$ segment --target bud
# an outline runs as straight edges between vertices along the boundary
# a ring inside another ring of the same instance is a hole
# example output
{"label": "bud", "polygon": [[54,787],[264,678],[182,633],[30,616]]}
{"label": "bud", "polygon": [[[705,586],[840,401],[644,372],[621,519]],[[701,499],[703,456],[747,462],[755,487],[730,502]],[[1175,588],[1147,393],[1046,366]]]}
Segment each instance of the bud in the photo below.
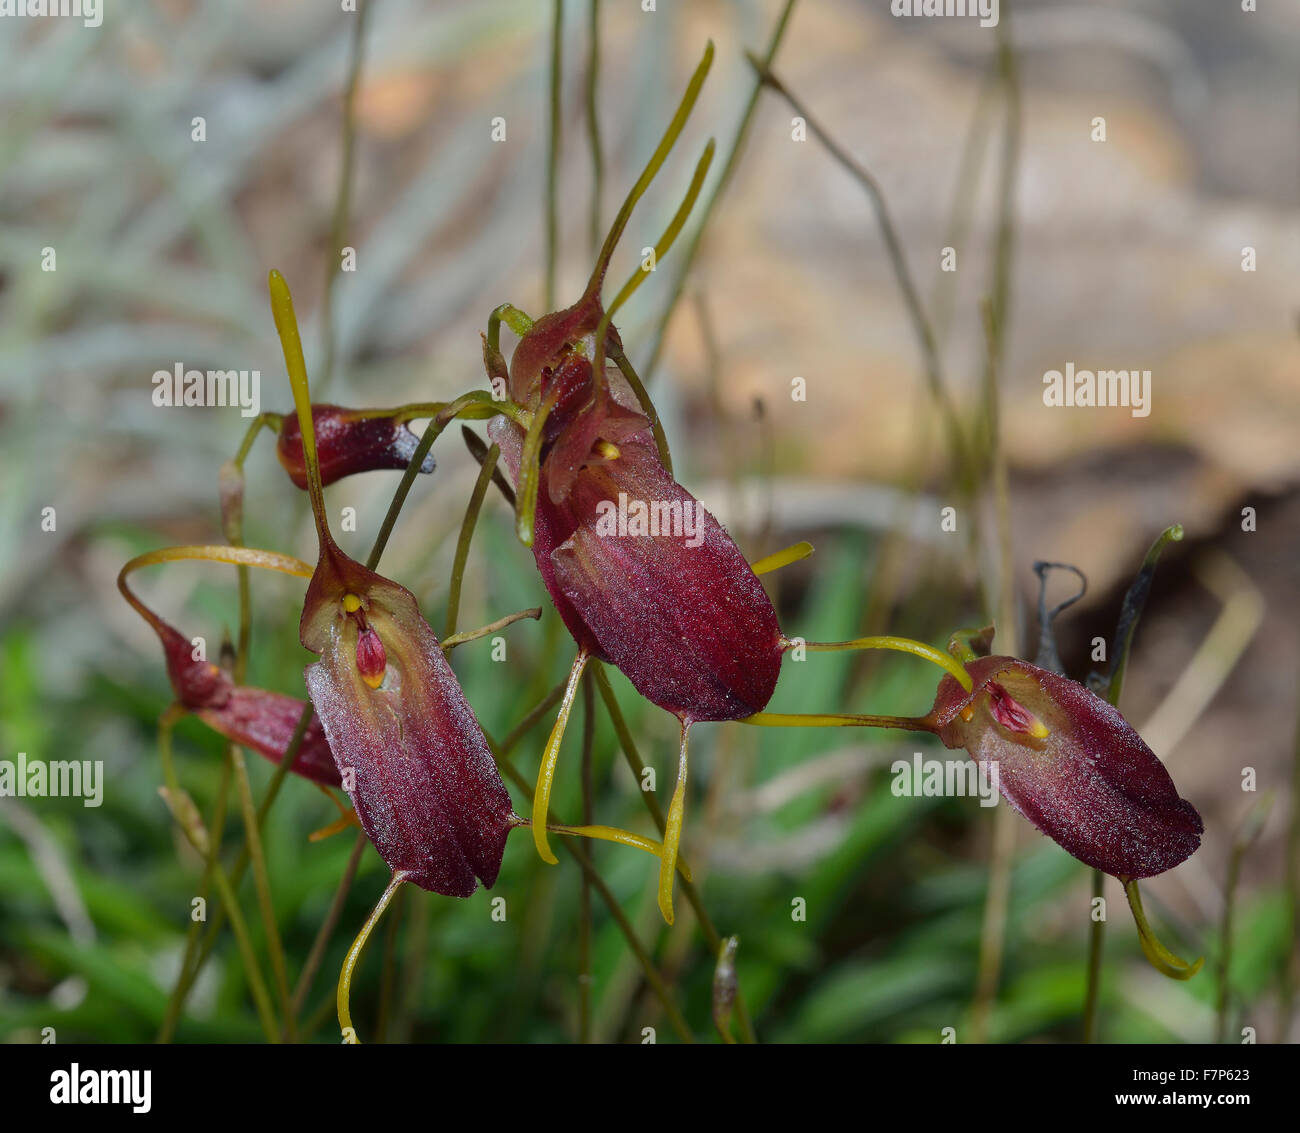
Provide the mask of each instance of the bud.
{"label": "bud", "polygon": [[721,942],[716,961],[712,989],[712,1011],[715,1028],[726,1043],[733,1043],[730,1028],[735,1002],[738,992],[738,981],[735,962],[739,939],[734,934]]}
{"label": "bud", "polygon": [[[376,470],[401,470],[408,466],[419,441],[406,422],[397,419],[392,410],[351,410],[328,404],[315,404],[312,409],[322,483],[327,485],[352,474]],[[308,482],[300,426],[295,413],[283,416],[276,448],[278,459],[296,486],[305,490]],[[432,473],[435,466],[432,456],[425,456],[419,472]]]}

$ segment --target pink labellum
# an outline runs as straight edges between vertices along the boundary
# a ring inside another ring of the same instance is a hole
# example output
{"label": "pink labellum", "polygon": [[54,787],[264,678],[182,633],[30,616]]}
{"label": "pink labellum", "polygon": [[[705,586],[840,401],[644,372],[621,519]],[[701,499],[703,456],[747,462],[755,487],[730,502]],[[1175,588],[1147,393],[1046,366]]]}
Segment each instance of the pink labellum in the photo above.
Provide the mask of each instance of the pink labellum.
{"label": "pink labellum", "polygon": [[[975,688],[969,694],[950,676],[942,678],[929,720],[948,749],[963,748],[981,764],[997,763],[1001,793],[1016,810],[1080,861],[1122,879],[1139,879],[1159,874],[1181,863],[1198,848],[1204,824],[1195,808],[1180,796],[1164,765],[1116,709],[1077,682],[1014,658],[993,656],[967,663]],[[1051,732],[1041,740],[1029,735],[1033,714]]]}

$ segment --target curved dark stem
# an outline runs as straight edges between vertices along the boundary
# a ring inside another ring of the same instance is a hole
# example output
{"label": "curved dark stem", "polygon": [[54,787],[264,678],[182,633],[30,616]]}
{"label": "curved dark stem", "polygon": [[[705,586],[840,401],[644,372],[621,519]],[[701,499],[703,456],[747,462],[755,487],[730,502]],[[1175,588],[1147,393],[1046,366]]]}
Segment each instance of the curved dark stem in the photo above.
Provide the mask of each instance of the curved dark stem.
{"label": "curved dark stem", "polygon": [[[1087,591],[1087,579],[1081,570],[1070,564],[1040,560],[1034,563],[1033,569],[1039,580],[1038,611],[1040,633],[1037,653],[1034,665],[1064,675],[1064,670],[1057,646],[1054,629],[1054,621],[1059,614],[1082,598]],[[1046,603],[1048,576],[1052,570],[1064,570],[1076,575],[1080,584],[1077,593],[1049,610]]]}

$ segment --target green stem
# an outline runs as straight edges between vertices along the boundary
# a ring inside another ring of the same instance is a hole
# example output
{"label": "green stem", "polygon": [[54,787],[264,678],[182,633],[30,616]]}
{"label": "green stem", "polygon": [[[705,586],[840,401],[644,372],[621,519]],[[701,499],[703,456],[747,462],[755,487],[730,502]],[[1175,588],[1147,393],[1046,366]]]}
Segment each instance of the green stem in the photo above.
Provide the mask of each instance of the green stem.
{"label": "green stem", "polygon": [[[1150,547],[1137,577],[1125,596],[1113,645],[1114,650],[1110,670],[1111,674],[1104,691],[1106,699],[1113,707],[1118,708],[1128,662],[1137,625],[1144,607],[1159,557],[1169,542],[1183,539],[1183,528],[1177,524],[1164,529]],[[1097,1013],[1100,994],[1101,960],[1106,922],[1094,920],[1090,923],[1089,954],[1084,1010],[1084,1041],[1089,1044],[1095,1041],[1097,1030]],[[1093,896],[1100,896],[1104,887],[1104,873],[1093,869]]]}
{"label": "green stem", "polygon": [[307,996],[323,959],[326,948],[341,916],[347,896],[354,881],[361,857],[368,842],[365,833],[359,833],[326,915],[319,928],[296,984],[291,1000],[290,1019],[295,1020],[300,1015]]}
{"label": "green stem", "polygon": [[1142,951],[1153,967],[1171,979],[1188,980],[1199,971],[1203,964],[1203,957],[1190,964],[1169,951],[1156,937],[1147,920],[1142,904],[1137,882],[1133,880],[1123,881],[1127,898],[1137,926]]}
{"label": "green stem", "polygon": [[[170,996],[157,1040],[161,1044],[169,1043],[175,1035],[189,983],[198,972],[191,973],[198,962],[198,951],[203,932],[204,921],[192,919],[187,935],[186,945],[176,983]],[[207,823],[211,841],[199,894],[207,905],[210,896],[213,864],[218,861],[223,834],[232,775],[229,761],[223,760],[221,778],[212,814]]]}
{"label": "green stem", "polygon": [[230,744],[228,753],[233,769],[245,832],[246,844],[249,848],[256,891],[274,977],[279,995],[288,1042],[296,1041],[290,1010],[290,999],[284,954],[274,911],[268,871],[258,828],[250,784],[243,752],[238,745]]}
{"label": "green stem", "polygon": [[550,51],[549,112],[549,130],[546,166],[545,227],[545,291],[544,306],[547,312],[554,310],[558,243],[558,171],[561,146],[562,62],[562,40],[564,9],[563,0],[553,0]]}
{"label": "green stem", "polygon": [[945,426],[949,451],[954,469],[964,470],[966,466],[966,444],[944,375],[936,336],[922,303],[908,265],[901,241],[882,191],[874,176],[831,137],[798,99],[770,70],[770,64],[746,54],[762,85],[766,85],[782,96],[794,111],[802,118],[827,151],[864,189],[873,208],[891,266],[920,348],[930,393],[940,411]]}
{"label": "green stem", "polygon": [[[1090,1045],[1096,1041],[1097,1025],[1097,1014],[1103,953],[1105,920],[1094,914],[1090,927],[1086,994],[1083,1019],[1083,1042]],[[1092,872],[1092,895],[1094,900],[1104,899],[1104,874],[1095,868]]]}
{"label": "green stem", "polygon": [[[592,920],[591,885],[585,874],[581,883],[579,907],[578,960],[578,1042],[585,1045],[591,1043]],[[593,681],[589,678],[582,681],[581,690],[583,701],[583,726],[581,760],[582,818],[583,826],[591,826],[594,822],[592,763],[595,725]]]}
{"label": "green stem", "polygon": [[[618,900],[595,870],[588,855],[568,840],[560,843],[575,859],[583,873],[608,909],[633,952],[645,976],[647,983],[661,1004],[673,1029],[685,1043],[695,1043],[695,1038],[672,998],[671,992],[636,933],[634,928]],[[499,770],[532,802],[533,790],[527,780],[506,758],[506,753],[484,732]]]}
{"label": "green stem", "polygon": [[639,403],[649,419],[659,455],[662,463],[669,476],[673,476],[673,466],[665,431],[658,413],[642,381],[624,352],[620,349],[614,351],[610,356],[635,394]]}
{"label": "green stem", "polygon": [[[211,857],[211,846],[203,831],[181,822],[181,829],[197,852],[206,859],[211,860],[211,875],[221,901],[234,931],[245,974],[260,1022],[269,1042],[278,1044],[279,1034],[270,1000],[238,901],[230,881],[220,863]],[[159,751],[164,777],[175,814],[189,798],[180,786],[172,755],[172,731],[177,720],[186,713],[178,704],[163,713],[159,727]]]}
{"label": "green stem", "polygon": [[588,61],[586,79],[586,115],[592,167],[592,192],[590,210],[590,238],[593,254],[598,252],[601,242],[601,210],[604,174],[604,160],[599,119],[598,93],[600,64],[600,34],[599,30],[600,0],[589,0]]}
{"label": "green stem", "polygon": [[427,425],[395,493],[367,560],[367,569],[376,570],[394,526],[421,466],[436,439],[450,422],[459,417],[478,419],[503,412],[502,405],[495,404],[487,391],[472,391],[449,403]]}
{"label": "green stem", "polygon": [[[699,221],[682,257],[678,261],[667,303],[656,325],[650,353],[644,371],[647,383],[652,380],[660,360],[667,327],[683,292],[686,279],[697,256],[712,213],[730,181],[745,146],[753,116],[764,85],[759,77],[750,93],[731,143],[723,168],[701,212]],[[796,0],[785,0],[762,60],[762,67],[765,72],[773,63],[791,17]]]}
{"label": "green stem", "polygon": [[322,330],[324,360],[316,386],[318,394],[331,379],[336,359],[336,338],[333,315],[333,291],[341,266],[341,257],[350,213],[355,163],[356,121],[356,98],[363,62],[365,29],[371,0],[358,0],[352,37],[349,69],[343,100],[342,154],[330,232],[330,257],[327,261],[321,305]]}
{"label": "green stem", "polygon": [[1112,645],[1113,653],[1109,679],[1105,691],[1106,698],[1113,706],[1118,707],[1126,674],[1135,632],[1147,600],[1157,565],[1163,551],[1170,542],[1182,541],[1185,533],[1181,525],[1175,524],[1166,528],[1156,539],[1148,550],[1138,574],[1125,596]]}
{"label": "green stem", "polygon": [[389,1020],[393,1004],[394,987],[397,971],[396,951],[398,932],[404,916],[408,898],[409,889],[399,890],[392,906],[392,913],[388,920],[385,930],[384,953],[381,968],[380,991],[374,1031],[376,1042],[383,1043],[388,1041]]}
{"label": "green stem", "polygon": [[448,603],[443,635],[444,639],[451,637],[456,631],[463,578],[471,542],[488,487],[492,481],[500,453],[497,445],[492,445],[483,462],[469,501],[458,539],[448,591]]}
{"label": "green stem", "polygon": [[[297,755],[313,714],[311,703],[305,706],[284,754],[270,781],[266,795],[258,809],[257,824],[259,830],[264,826],[266,817],[278,794],[280,787]],[[208,927],[199,956],[191,972],[180,981],[174,994],[179,1000],[178,1012],[182,1009],[188,995],[215,946],[216,940],[225,923],[225,908],[219,908]],[[242,849],[231,871],[232,886],[238,886],[248,865],[249,857],[246,844]]]}
{"label": "green stem", "polygon": [[[641,783],[645,765],[613,691],[603,664],[598,661],[592,661],[596,686],[614,728],[626,761],[637,783]],[[682,891],[692,908],[712,954],[716,957],[722,945],[722,939],[703,902],[696,883],[679,878]],[[735,1010],[743,1044],[755,1044],[757,1038],[745,999],[738,986],[735,1004]],[[667,824],[666,817],[653,793],[639,789],[644,804],[661,835],[666,834]]]}

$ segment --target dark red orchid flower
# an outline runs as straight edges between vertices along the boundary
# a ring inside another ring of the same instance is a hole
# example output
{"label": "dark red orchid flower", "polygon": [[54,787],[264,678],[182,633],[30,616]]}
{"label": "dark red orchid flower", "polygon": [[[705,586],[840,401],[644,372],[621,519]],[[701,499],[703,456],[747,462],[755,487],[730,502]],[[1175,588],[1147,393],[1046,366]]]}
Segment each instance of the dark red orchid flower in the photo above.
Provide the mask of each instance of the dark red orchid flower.
{"label": "dark red orchid flower", "polygon": [[[552,457],[544,456],[532,550],[544,584],[574,640],[590,656],[615,664],[645,698],[688,722],[736,720],[763,710],[775,690],[784,643],[773,605],[746,559],[718,521],[665,470],[646,417],[624,410],[641,427],[618,442],[618,456],[592,459],[577,470],[558,501],[548,491]],[[498,417],[488,429],[512,478],[518,480],[523,436],[517,425]]]}
{"label": "dark red orchid flower", "polygon": [[1124,881],[1150,877],[1177,866],[1198,848],[1204,824],[1195,808],[1179,795],[1169,772],[1118,710],[1079,683],[1015,658],[991,655],[966,664],[975,686],[967,692],[951,675],[943,677],[928,721],[947,748],[964,749],[982,765],[997,764],[1000,792],[1018,812],[1079,860]]}
{"label": "dark red orchid flower", "polygon": [[409,591],[348,557],[333,540],[326,521],[306,370],[288,287],[277,271],[269,277],[273,315],[279,331],[298,415],[300,447],[320,543],[320,557],[307,592],[300,627],[301,644],[321,657],[305,671],[309,694],[362,827],[396,877],[448,896],[469,896],[481,880],[488,888],[496,881],[508,831],[519,823],[482,731],[434,635]]}
{"label": "dark red orchid flower", "polygon": [[[311,406],[322,485],[328,485],[353,474],[376,470],[404,470],[410,464],[419,440],[408,425],[408,410],[353,410],[330,404],[321,403]],[[295,485],[305,491],[308,483],[301,429],[295,412],[278,419],[277,457]],[[420,473],[433,473],[435,465],[432,456],[426,455],[419,468]]]}
{"label": "dark red orchid flower", "polygon": [[[609,662],[621,670],[644,697],[676,715],[682,724],[678,779],[668,814],[660,876],[660,908],[672,924],[671,891],[684,805],[688,729],[697,721],[737,720],[761,711],[774,691],[786,643],[770,600],[747,560],[718,521],[674,478],[657,416],[625,355],[611,318],[648,272],[639,269],[606,310],[600,296],[611,256],[638,200],[664,161],[692,108],[713,58],[710,44],[664,137],[612,224],[584,293],[574,305],[532,321],[507,304],[495,311],[483,343],[485,364],[494,388],[509,396],[488,429],[517,488],[517,525],[521,537],[531,548],[544,584],[580,650],[543,760],[533,807],[533,835],[543,860],[556,861],[546,838],[546,818],[556,759],[578,680],[591,657]],[[697,197],[714,152],[708,143],[684,200],[654,251],[656,262],[671,245]],[[508,368],[497,344],[502,319],[521,335]]]}
{"label": "dark red orchid flower", "polygon": [[[490,889],[498,875],[509,830],[527,824],[514,811],[485,736],[433,632],[408,590],[345,555],[331,536],[325,514],[306,368],[290,293],[283,278],[273,270],[269,279],[273,315],[281,340],[299,421],[303,460],[319,542],[319,559],[308,588],[300,624],[300,642],[321,658],[306,669],[307,689],[361,826],[392,872],[392,881],[348,953],[340,978],[338,1000],[340,1025],[346,1037],[354,1038],[347,1005],[352,971],[370,933],[398,887],[407,881],[443,895],[468,897],[480,882]],[[663,856],[660,844],[606,826],[554,827],[560,832],[621,842]],[[448,420],[439,414],[437,429]]]}

